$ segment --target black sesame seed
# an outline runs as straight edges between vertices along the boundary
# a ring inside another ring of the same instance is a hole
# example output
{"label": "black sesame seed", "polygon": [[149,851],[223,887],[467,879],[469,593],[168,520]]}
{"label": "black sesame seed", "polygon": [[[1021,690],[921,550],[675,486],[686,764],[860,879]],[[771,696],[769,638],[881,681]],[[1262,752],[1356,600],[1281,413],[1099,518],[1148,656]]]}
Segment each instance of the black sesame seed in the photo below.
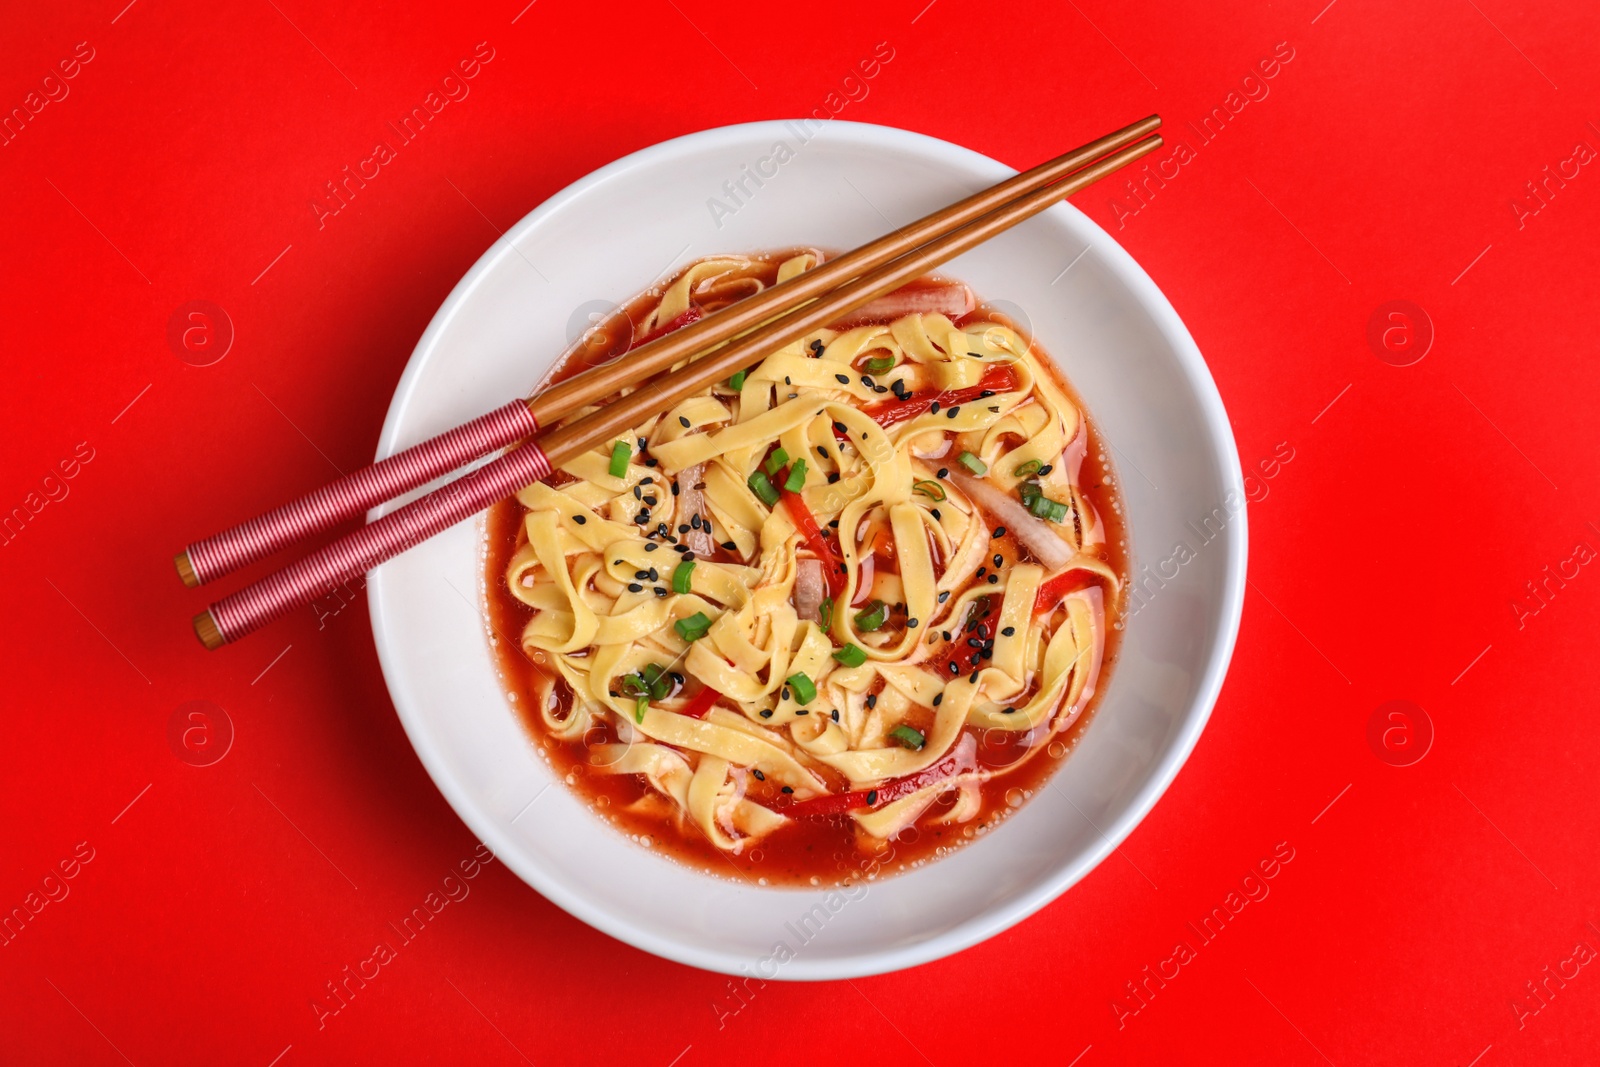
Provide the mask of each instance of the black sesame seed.
{"label": "black sesame seed", "polygon": [[765,774],[758,768],[753,768],[752,772],[755,778],[759,781],[765,781]]}
{"label": "black sesame seed", "polygon": [[1014,707],[1005,707],[1002,713],[1007,715],[1015,713],[1017,709]]}
{"label": "black sesame seed", "polygon": [[798,716],[804,716],[809,714],[809,709],[797,709],[795,713],[797,717]]}
{"label": "black sesame seed", "polygon": [[769,718],[773,715],[773,711],[770,709],[762,709],[759,714],[763,718]]}
{"label": "black sesame seed", "polygon": [[575,522],[580,525],[586,524],[587,520],[586,516],[579,514],[573,516]]}
{"label": "black sesame seed", "polygon": [[968,638],[966,642],[967,646],[977,649],[981,649],[985,643],[981,639],[975,638]]}
{"label": "black sesame seed", "polygon": [[691,424],[687,417],[679,416],[679,423],[685,428],[691,427]]}
{"label": "black sesame seed", "polygon": [[644,503],[652,507],[660,503],[657,497],[653,495],[642,497]]}
{"label": "black sesame seed", "polygon": [[996,553],[992,558],[993,566],[997,568],[1003,567],[1004,559],[1003,555]]}
{"label": "black sesame seed", "polygon": [[836,380],[843,384],[849,384],[849,377],[842,373],[840,373],[835,375]]}
{"label": "black sesame seed", "polygon": [[948,642],[952,640],[952,635],[950,631],[946,630],[941,632],[941,636],[944,641]]}
{"label": "black sesame seed", "polygon": [[1010,637],[1015,635],[1016,630],[1014,626],[1007,626],[1000,631],[1001,635],[1006,637]]}
{"label": "black sesame seed", "polygon": [[650,552],[656,551],[660,546],[654,542],[648,542],[645,546],[645,551]]}
{"label": "black sesame seed", "polygon": [[956,663],[952,662],[948,664],[949,672],[953,675],[960,675],[960,670]]}
{"label": "black sesame seed", "polygon": [[644,451],[648,449],[648,440],[644,437],[637,438],[638,451]]}
{"label": "black sesame seed", "polygon": [[815,339],[810,342],[809,348],[818,356],[822,356],[824,349],[824,343],[819,339]]}
{"label": "black sesame seed", "polygon": [[915,618],[908,618],[906,625],[908,629],[916,629],[919,625],[919,619]]}
{"label": "black sesame seed", "polygon": [[931,413],[936,414],[941,410],[941,406],[939,401],[936,400],[931,403],[930,410]]}
{"label": "black sesame seed", "polygon": [[728,551],[737,551],[738,545],[734,542],[730,541],[726,541],[721,543],[722,548]]}
{"label": "black sesame seed", "polygon": [[636,484],[633,488],[633,494],[637,500],[642,498],[642,487]]}
{"label": "black sesame seed", "polygon": [[784,380],[786,385],[791,385],[793,384],[790,376],[786,375]]}
{"label": "black sesame seed", "polygon": [[686,562],[691,562],[695,560],[695,555],[692,551],[688,551],[686,546],[681,559]]}
{"label": "black sesame seed", "polygon": [[948,477],[949,472],[948,468],[939,468],[936,473],[936,477],[940,479],[944,479]]}
{"label": "black sesame seed", "polygon": [[832,709],[830,713],[833,722],[838,723],[840,720],[840,714],[838,709]]}
{"label": "black sesame seed", "polygon": [[943,695],[942,690],[940,693],[936,694],[932,701],[932,706],[937,707],[942,703]]}
{"label": "black sesame seed", "polygon": [[863,374],[860,379],[863,385],[870,389],[875,387],[875,383],[870,375]]}
{"label": "black sesame seed", "polygon": [[874,708],[877,702],[878,697],[876,693],[870,694],[865,698],[865,706],[869,709]]}
{"label": "black sesame seed", "polygon": [[793,788],[786,785],[782,787],[782,792],[786,794],[793,794]]}
{"label": "black sesame seed", "polygon": [[848,434],[848,428],[842,423],[835,420],[832,424],[834,430],[841,434]]}
{"label": "black sesame seed", "polygon": [[651,566],[647,572],[648,580],[653,581],[659,580],[659,573],[657,569]]}
{"label": "black sesame seed", "polygon": [[1042,466],[1038,472],[1039,477],[1047,475],[1053,471],[1053,464],[1047,464]]}
{"label": "black sesame seed", "polygon": [[997,539],[1003,537],[1006,532],[1006,527],[1002,526],[997,526],[993,532],[993,537]]}
{"label": "black sesame seed", "polygon": [[979,399],[986,399],[995,395],[995,391],[991,390],[982,390],[979,395]]}
{"label": "black sesame seed", "polygon": [[998,413],[1000,409],[998,406],[988,406],[987,410],[992,413]]}
{"label": "black sesame seed", "polygon": [[691,528],[688,523],[678,524],[677,531],[680,534],[687,534]]}
{"label": "black sesame seed", "polygon": [[782,688],[781,697],[784,701],[790,699],[790,689],[786,686]]}
{"label": "black sesame seed", "polygon": [[635,578],[643,580],[649,578],[650,574],[648,570],[639,570],[635,572]]}
{"label": "black sesame seed", "polygon": [[946,602],[951,594],[950,591],[946,590],[939,593],[937,602],[942,603]]}
{"label": "black sesame seed", "polygon": [[946,414],[948,418],[954,418],[959,413],[960,407],[959,405],[947,409]]}
{"label": "black sesame seed", "polygon": [[633,583],[629,583],[627,587],[628,591],[635,593],[643,592],[643,586],[636,582]]}
{"label": "black sesame seed", "polygon": [[940,510],[935,508],[936,509],[930,509],[930,514],[935,520],[939,520],[942,518]]}
{"label": "black sesame seed", "polygon": [[692,517],[690,524],[692,528],[697,530],[702,527],[702,520],[700,515],[697,514]]}
{"label": "black sesame seed", "polygon": [[659,598],[663,598],[668,595],[668,591],[665,587],[657,586],[653,590],[655,595]]}
{"label": "black sesame seed", "polygon": [[999,576],[996,574],[989,575],[987,580],[989,584],[997,584],[999,580]]}
{"label": "black sesame seed", "polygon": [[828,484],[834,484],[838,482],[841,476],[836,472],[830,472],[827,476],[827,480]]}
{"label": "black sesame seed", "polygon": [[968,679],[971,684],[977,684],[979,672],[974,669]]}
{"label": "black sesame seed", "polygon": [[658,466],[658,461],[653,458],[645,458],[644,463],[647,467],[654,468]]}
{"label": "black sesame seed", "polygon": [[876,789],[875,789],[870,791],[867,797],[867,804],[870,806],[876,805],[878,793]]}
{"label": "black sesame seed", "polygon": [[680,487],[675,481],[671,487],[671,492],[673,496],[678,496],[680,493]]}
{"label": "black sesame seed", "polygon": [[674,544],[674,550],[680,553],[687,553],[689,550],[687,545],[681,544]]}

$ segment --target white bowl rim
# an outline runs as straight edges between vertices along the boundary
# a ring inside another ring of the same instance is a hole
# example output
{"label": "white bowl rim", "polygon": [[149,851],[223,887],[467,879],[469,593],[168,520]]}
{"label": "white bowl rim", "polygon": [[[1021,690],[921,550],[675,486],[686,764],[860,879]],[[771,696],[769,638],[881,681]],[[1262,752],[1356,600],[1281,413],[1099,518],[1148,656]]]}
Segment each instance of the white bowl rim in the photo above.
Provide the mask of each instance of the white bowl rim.
{"label": "white bowl rim", "polygon": [[[1231,520],[1222,592],[1216,604],[1217,638],[1180,730],[1127,810],[1100,833],[1098,845],[1069,859],[1029,890],[919,943],[821,960],[795,959],[786,964],[777,979],[811,981],[864,977],[913,967],[961,951],[1011,927],[1054,900],[1102,862],[1131,834],[1168,788],[1194,748],[1210,716],[1228,669],[1241,621],[1247,573],[1248,517],[1242,471],[1225,406],[1198,346],[1160,288],[1110,234],[1068,202],[1050,209],[1076,214],[1079,231],[1147,311],[1169,344],[1204,419],[1208,445],[1215,451],[1226,488],[1237,494],[1239,513]],[[423,741],[420,713],[395,696],[393,638],[384,620],[385,588],[381,566],[368,577],[369,612],[378,656],[397,714],[422,764],[460,819],[519,877],[548,900],[590,926],[639,949],[690,966],[733,975],[745,974],[749,958],[670,938],[599,907],[567,889],[526,856],[444,765],[442,756]],[[518,239],[585,192],[622,172],[749,137],[784,136],[798,119],[774,119],[709,128],[648,146],[592,171],[541,203],[488,247],[447,296],[418,341],[397,385],[380,434],[375,458],[382,459],[396,451],[399,428],[430,353],[481,279],[511,254]],[[954,161],[1015,171],[979,152],[931,136],[893,127],[834,119],[812,135],[845,144],[909,147]]]}

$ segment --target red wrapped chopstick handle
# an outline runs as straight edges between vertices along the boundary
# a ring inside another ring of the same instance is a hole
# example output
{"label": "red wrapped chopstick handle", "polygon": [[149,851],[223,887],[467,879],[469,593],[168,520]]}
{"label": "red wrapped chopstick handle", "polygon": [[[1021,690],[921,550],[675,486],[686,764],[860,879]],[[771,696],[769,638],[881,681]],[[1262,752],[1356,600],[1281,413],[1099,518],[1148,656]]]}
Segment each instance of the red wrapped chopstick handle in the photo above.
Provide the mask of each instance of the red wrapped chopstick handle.
{"label": "red wrapped chopstick handle", "polygon": [[464,465],[471,460],[535,434],[539,426],[526,401],[519,400],[341,478],[320,489],[244,523],[193,544],[175,558],[175,566],[187,586],[197,587],[295,542],[325,530],[342,521]]}
{"label": "red wrapped chopstick handle", "polygon": [[392,557],[552,473],[550,461],[536,442],[528,442],[470,473],[332,543],[313,554],[211,605],[194,619],[196,634],[212,650],[239,638],[339,584],[353,579]]}

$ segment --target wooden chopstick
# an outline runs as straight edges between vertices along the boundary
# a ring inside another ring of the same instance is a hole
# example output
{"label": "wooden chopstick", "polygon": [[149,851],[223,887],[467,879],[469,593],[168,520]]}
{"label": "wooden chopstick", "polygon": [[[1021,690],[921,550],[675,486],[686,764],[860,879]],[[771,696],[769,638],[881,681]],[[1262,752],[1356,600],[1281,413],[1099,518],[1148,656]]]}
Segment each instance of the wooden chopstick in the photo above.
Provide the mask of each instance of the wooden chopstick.
{"label": "wooden chopstick", "polygon": [[413,489],[472,460],[537,433],[540,427],[637,381],[650,378],[698,352],[726,342],[761,323],[1026,194],[1052,184],[1090,162],[1139,140],[1160,126],[1160,117],[1152,115],[952,204],[800,275],[627,353],[625,358],[588,370],[371,465],[253,519],[192,544],[174,557],[175,567],[186,586],[197,587]]}
{"label": "wooden chopstick", "polygon": [[[347,581],[529,484],[549,476],[555,467],[627,433],[653,414],[762,359],[772,351],[798,339],[1008,229],[1161,146],[1161,138],[1154,135],[1070,175],[1060,183],[1031,192],[852,281],[588,415],[510,450],[503,456],[213,605],[193,619],[196,634],[209,650],[230,643],[341,582]],[[613,382],[624,381],[617,367],[602,368],[618,375]]]}

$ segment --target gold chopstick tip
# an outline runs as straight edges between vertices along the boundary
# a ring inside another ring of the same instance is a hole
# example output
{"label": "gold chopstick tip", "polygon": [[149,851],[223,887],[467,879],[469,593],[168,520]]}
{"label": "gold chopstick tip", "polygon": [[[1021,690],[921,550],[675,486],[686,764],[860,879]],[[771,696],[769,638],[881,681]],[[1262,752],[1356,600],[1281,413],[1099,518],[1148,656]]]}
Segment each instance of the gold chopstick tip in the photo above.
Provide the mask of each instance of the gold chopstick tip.
{"label": "gold chopstick tip", "polygon": [[196,614],[193,620],[193,625],[196,635],[204,646],[209,650],[216,650],[222,647],[226,642],[220,630],[217,626],[209,610]]}
{"label": "gold chopstick tip", "polygon": [[174,564],[178,574],[186,587],[191,588],[196,588],[201,584],[200,579],[194,567],[186,550],[174,556]]}

